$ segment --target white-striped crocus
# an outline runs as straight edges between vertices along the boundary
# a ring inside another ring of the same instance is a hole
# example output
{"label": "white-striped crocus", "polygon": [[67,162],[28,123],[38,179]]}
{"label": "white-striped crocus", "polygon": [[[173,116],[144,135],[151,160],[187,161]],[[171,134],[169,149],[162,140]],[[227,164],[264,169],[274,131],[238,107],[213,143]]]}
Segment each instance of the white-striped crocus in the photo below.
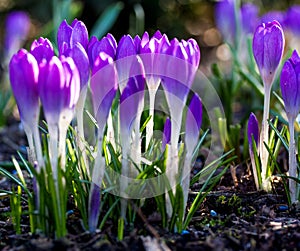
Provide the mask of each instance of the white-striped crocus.
{"label": "white-striped crocus", "polygon": [[101,187],[105,169],[105,159],[102,155],[103,136],[105,127],[111,108],[113,100],[114,99],[118,88],[117,73],[114,62],[111,56],[101,51],[96,59],[95,59],[92,71],[92,76],[90,85],[95,118],[98,126],[97,145],[97,155],[95,159],[92,175],[92,182],[89,197],[89,206],[88,210],[89,216],[88,222],[90,231],[94,232],[97,228],[100,211],[100,205]]}
{"label": "white-striped crocus", "polygon": [[[247,133],[249,149],[249,153],[251,162],[253,175],[255,183],[256,189],[259,190],[260,188],[260,183],[258,177],[258,175],[259,167],[256,165],[254,152],[256,148],[257,156],[259,152],[258,151],[259,149],[257,148],[259,145],[259,130],[258,121],[254,113],[251,113],[249,117],[248,124]],[[254,142],[255,146],[253,144]]]}
{"label": "white-striped crocus", "polygon": [[24,49],[20,49],[11,59],[9,65],[9,75],[12,89],[18,108],[20,116],[21,121],[25,131],[28,140],[29,146],[29,156],[34,162],[38,157],[38,172],[43,163],[43,159],[41,150],[40,145],[40,141],[38,127],[39,114],[39,110],[38,81],[38,77],[39,71],[38,64],[34,56]]}
{"label": "white-striped crocus", "polygon": [[274,21],[267,23],[263,23],[258,26],[254,34],[253,41],[253,53],[263,82],[264,88],[264,105],[263,118],[261,132],[261,139],[259,149],[261,155],[262,185],[264,190],[270,190],[271,188],[269,178],[267,177],[268,153],[267,149],[265,148],[264,143],[268,144],[269,136],[269,130],[268,121],[269,117],[270,97],[271,89],[277,69],[281,60],[283,53],[285,41],[283,31],[281,26],[278,21]]}
{"label": "white-striped crocus", "polygon": [[85,25],[82,21],[75,19],[70,26],[64,19],[60,25],[57,34],[57,42],[60,56],[61,55],[72,58],[79,72],[80,80],[80,94],[79,99],[76,106],[77,130],[77,144],[83,158],[85,166],[83,168],[89,175],[89,167],[86,154],[85,145],[85,141],[83,121],[83,112],[87,94],[88,84],[90,77],[90,68],[89,61],[87,53],[88,43],[88,33],[87,29]]}
{"label": "white-striped crocus", "polygon": [[[292,56],[285,62],[281,73],[280,84],[282,96],[289,124],[290,141],[289,144],[289,175],[293,178],[298,178],[297,166],[295,145],[294,126],[295,120],[300,110],[300,57],[295,49]],[[289,178],[289,184],[290,198],[292,203],[296,202],[299,198],[299,189],[295,180]]]}
{"label": "white-striped crocus", "polygon": [[184,167],[181,176],[181,184],[183,192],[184,204],[184,210],[186,210],[188,196],[190,184],[190,178],[191,166],[193,161],[194,151],[198,143],[199,133],[200,135],[200,130],[202,122],[202,103],[200,98],[196,92],[192,97],[187,110],[185,125],[185,134],[184,138],[186,151],[186,154],[184,162]]}

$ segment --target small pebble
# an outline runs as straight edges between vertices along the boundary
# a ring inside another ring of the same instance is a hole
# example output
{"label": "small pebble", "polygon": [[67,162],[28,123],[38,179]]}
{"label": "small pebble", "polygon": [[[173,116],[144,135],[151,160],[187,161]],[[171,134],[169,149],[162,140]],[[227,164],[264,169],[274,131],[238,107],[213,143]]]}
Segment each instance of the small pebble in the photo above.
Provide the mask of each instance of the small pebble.
{"label": "small pebble", "polygon": [[190,232],[186,230],[182,230],[181,235],[186,235],[190,234]]}
{"label": "small pebble", "polygon": [[282,211],[287,211],[288,210],[288,206],[286,205],[279,205],[278,208],[279,211],[284,212]]}
{"label": "small pebble", "polygon": [[212,217],[216,217],[217,215],[217,214],[214,210],[210,210],[210,214]]}
{"label": "small pebble", "polygon": [[67,210],[67,215],[71,215],[75,212],[73,210],[69,210],[68,212]]}

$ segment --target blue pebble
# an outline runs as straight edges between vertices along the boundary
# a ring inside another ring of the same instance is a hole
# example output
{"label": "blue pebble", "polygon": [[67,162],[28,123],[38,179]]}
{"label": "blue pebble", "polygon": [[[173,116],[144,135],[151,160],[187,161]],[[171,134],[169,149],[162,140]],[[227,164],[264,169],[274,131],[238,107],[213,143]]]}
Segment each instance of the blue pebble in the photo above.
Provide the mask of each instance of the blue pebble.
{"label": "blue pebble", "polygon": [[279,207],[278,205],[278,210],[281,211],[287,211],[288,210],[288,206],[286,205],[280,205]]}
{"label": "blue pebble", "polygon": [[217,215],[217,214],[214,210],[210,210],[210,214],[212,217],[216,217]]}
{"label": "blue pebble", "polygon": [[189,234],[189,231],[185,230],[182,230],[181,235],[185,235]]}
{"label": "blue pebble", "polygon": [[74,213],[74,211],[73,210],[69,210],[68,212],[67,210],[67,215],[70,215]]}

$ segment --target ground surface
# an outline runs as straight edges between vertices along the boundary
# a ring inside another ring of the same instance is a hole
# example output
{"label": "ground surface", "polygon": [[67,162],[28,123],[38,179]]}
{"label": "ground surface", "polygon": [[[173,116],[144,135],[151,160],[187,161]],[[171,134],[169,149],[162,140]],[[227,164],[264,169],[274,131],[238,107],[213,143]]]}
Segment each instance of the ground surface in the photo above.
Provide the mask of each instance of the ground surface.
{"label": "ground surface", "polygon": [[[24,218],[22,222],[22,235],[16,235],[11,221],[7,215],[10,210],[8,197],[0,197],[0,250],[124,250],[203,250],[300,250],[300,210],[295,206],[288,207],[284,191],[280,182],[274,182],[274,193],[255,192],[250,173],[245,166],[236,167],[236,178],[234,183],[231,173],[227,173],[222,180],[207,197],[195,215],[187,231],[176,234],[168,232],[160,227],[159,215],[155,212],[147,211],[142,209],[139,213],[135,226],[127,229],[125,239],[121,242],[117,241],[115,226],[108,220],[102,232],[91,234],[82,229],[75,206],[73,212],[69,215],[68,224],[69,235],[64,239],[56,240],[37,234],[33,235],[29,233],[29,222]],[[24,136],[18,125],[14,124],[6,128],[2,128],[0,132],[0,162],[9,161],[12,154],[16,156],[16,151],[25,151],[22,147],[25,143]],[[11,183],[5,178],[0,176],[0,189],[8,189]],[[190,202],[195,197],[200,188],[195,185],[190,191]]]}

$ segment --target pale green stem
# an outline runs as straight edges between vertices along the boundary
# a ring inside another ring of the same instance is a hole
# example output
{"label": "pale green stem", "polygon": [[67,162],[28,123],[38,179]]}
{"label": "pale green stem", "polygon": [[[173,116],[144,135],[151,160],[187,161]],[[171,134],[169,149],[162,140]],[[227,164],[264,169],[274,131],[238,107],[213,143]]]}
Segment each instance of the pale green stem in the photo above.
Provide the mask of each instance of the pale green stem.
{"label": "pale green stem", "polygon": [[261,168],[262,186],[263,190],[268,191],[270,191],[271,187],[269,177],[267,177],[267,171],[268,159],[269,155],[268,151],[264,145],[264,141],[268,146],[269,138],[269,126],[268,121],[269,117],[270,101],[270,97],[271,85],[267,84],[264,84],[264,92],[265,90],[264,99],[264,105],[263,116],[261,132],[260,148],[261,158]]}
{"label": "pale green stem", "polygon": [[[169,180],[170,186],[171,184],[173,194],[175,195],[176,189],[176,176],[178,173],[179,164],[178,157],[178,142],[180,134],[181,121],[182,117],[182,113],[183,107],[178,107],[181,106],[177,104],[178,100],[174,100],[174,104],[171,100],[168,100],[171,118],[171,133],[170,152],[170,156],[169,154],[170,159],[167,163],[166,169],[166,173]],[[166,208],[168,216],[171,217],[173,211],[170,199],[168,195],[166,197]],[[174,98],[174,96],[169,98]]]}
{"label": "pale green stem", "polygon": [[98,139],[98,145],[97,154],[94,163],[95,163],[93,168],[92,175],[92,182],[101,187],[105,169],[105,159],[102,155],[102,137]]}
{"label": "pale green stem", "polygon": [[[289,119],[289,131],[290,135],[289,150],[289,176],[296,178],[297,178],[297,167],[296,156],[295,147],[294,128],[294,123],[295,119]],[[297,183],[295,180],[291,179],[289,179],[289,189],[291,201],[293,203],[297,201],[298,200],[297,189]]]}
{"label": "pale green stem", "polygon": [[149,93],[149,113],[150,119],[146,127],[146,149],[147,149],[153,136],[154,118],[155,97],[156,94],[159,86],[160,81],[157,81],[157,83],[155,83],[155,79],[151,78],[150,77],[148,85]]}
{"label": "pale green stem", "polygon": [[40,172],[41,168],[45,167],[44,159],[43,156],[41,143],[39,131],[38,126],[37,126],[35,127],[34,128],[33,135],[35,146],[37,158],[38,163],[37,167],[38,169],[38,173]]}
{"label": "pale green stem", "polygon": [[58,150],[58,154],[60,157],[60,166],[64,172],[66,169],[66,137],[68,126],[60,126],[59,131],[59,141]]}
{"label": "pale green stem", "polygon": [[190,176],[192,160],[192,152],[188,151],[187,152],[185,159],[184,165],[181,178],[181,184],[183,193],[184,205],[184,214],[182,215],[185,215],[187,204],[188,197],[190,184]]}
{"label": "pale green stem", "polygon": [[[57,205],[61,205],[61,200],[59,191],[58,174],[58,133],[59,129],[57,124],[52,125],[48,124],[49,138],[49,142],[48,146],[49,152],[49,156],[52,169],[52,176],[54,181],[56,193],[57,203],[58,201]],[[62,218],[61,206],[58,206],[58,209],[59,219],[63,219]]]}
{"label": "pale green stem", "polygon": [[32,128],[26,124],[24,122],[23,124],[24,130],[26,135],[29,147],[28,149],[27,147],[28,154],[28,158],[30,163],[33,165],[36,160],[35,150],[33,136]]}
{"label": "pale green stem", "polygon": [[[121,195],[122,197],[122,192],[126,197],[126,193],[125,192],[128,186],[128,182],[127,178],[129,173],[129,168],[128,157],[130,145],[129,144],[129,137],[123,137],[124,140],[122,140],[122,168],[121,172],[122,176],[126,176],[123,178],[121,178],[120,183],[121,181],[120,188]],[[126,219],[126,215],[127,203],[128,203],[126,198],[121,198],[121,216],[124,220]]]}

